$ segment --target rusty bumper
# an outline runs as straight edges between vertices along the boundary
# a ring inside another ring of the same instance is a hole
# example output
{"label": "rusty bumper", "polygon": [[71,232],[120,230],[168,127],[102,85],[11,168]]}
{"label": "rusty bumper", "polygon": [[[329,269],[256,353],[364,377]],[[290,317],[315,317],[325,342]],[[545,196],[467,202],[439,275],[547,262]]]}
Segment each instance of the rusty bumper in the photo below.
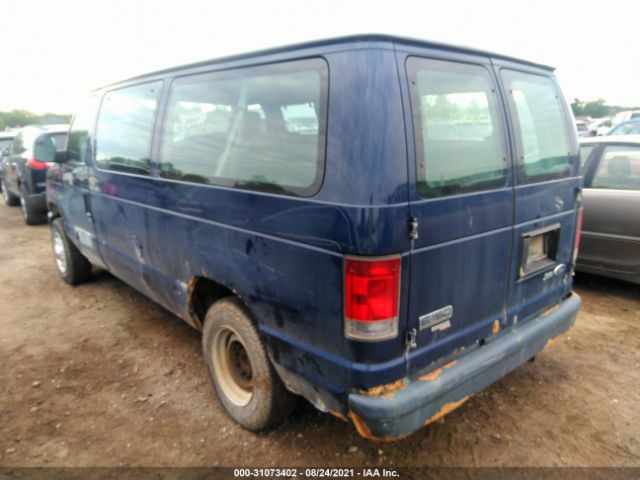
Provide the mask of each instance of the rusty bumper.
{"label": "rusty bumper", "polygon": [[425,375],[411,382],[405,382],[405,388],[399,389],[389,395],[371,396],[353,393],[348,398],[350,416],[360,434],[367,438],[381,440],[396,440],[436,420],[459,406],[472,395],[504,376],[534,356],[553,339],[565,332],[573,325],[581,303],[580,297],[574,293],[556,308],[506,330],[500,336],[439,369],[437,375]]}

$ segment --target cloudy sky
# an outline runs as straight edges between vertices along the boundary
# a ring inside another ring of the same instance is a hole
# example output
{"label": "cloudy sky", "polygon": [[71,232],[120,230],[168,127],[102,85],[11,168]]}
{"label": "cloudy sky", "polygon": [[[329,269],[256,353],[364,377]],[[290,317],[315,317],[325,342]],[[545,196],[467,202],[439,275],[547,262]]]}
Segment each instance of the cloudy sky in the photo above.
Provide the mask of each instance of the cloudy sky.
{"label": "cloudy sky", "polygon": [[640,10],[640,1],[482,0],[349,1],[343,0],[288,1],[198,0],[155,1],[117,0],[3,0],[0,31],[3,41],[0,75],[0,110],[23,108],[39,113],[49,112],[70,113],[86,91],[113,81],[154,70],[225,55],[302,41],[348,34],[374,32],[396,34],[468,46],[498,52],[555,66],[566,97],[590,100],[602,97],[611,105],[640,106],[640,46],[637,27]]}

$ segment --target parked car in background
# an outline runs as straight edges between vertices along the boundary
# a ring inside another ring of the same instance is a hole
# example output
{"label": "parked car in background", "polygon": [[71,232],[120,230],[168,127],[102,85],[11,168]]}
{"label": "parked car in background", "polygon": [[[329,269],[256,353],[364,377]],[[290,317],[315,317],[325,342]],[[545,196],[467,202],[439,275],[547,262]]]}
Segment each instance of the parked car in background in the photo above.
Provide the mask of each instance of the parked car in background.
{"label": "parked car in background", "polygon": [[[3,160],[6,152],[8,155],[8,150],[15,135],[13,132],[0,132],[0,165],[1,166]],[[2,189],[2,168],[0,167],[0,192]]]}
{"label": "parked car in background", "polygon": [[640,119],[637,120],[632,120],[624,122],[615,126],[607,132],[607,136],[618,135],[640,135]]}
{"label": "parked car in background", "polygon": [[624,111],[618,113],[613,117],[612,122],[614,126],[630,120],[636,119],[640,119],[640,110],[630,110]]}
{"label": "parked car in background", "polygon": [[294,406],[292,392],[352,423],[366,438],[395,439],[433,422],[523,363],[572,326],[581,302],[571,287],[581,211],[578,144],[570,112],[550,67],[475,50],[383,35],[369,35],[319,41],[174,68],[126,80],[95,91],[71,123],[66,159],[52,167],[46,179],[54,258],[61,278],[72,285],[88,279],[92,263],[104,267],[202,332],[203,354],[214,389],[228,414],[246,429],[257,430],[280,423]]}
{"label": "parked car in background", "polygon": [[68,129],[68,125],[54,125],[46,126],[34,125],[22,128],[17,131],[9,147],[5,147],[3,151],[4,156],[1,163],[2,177],[0,182],[2,187],[2,193],[6,204],[11,206],[20,205],[25,222],[30,225],[42,222],[46,219],[47,208],[45,186],[47,170],[51,163],[63,156]]}
{"label": "parked car in background", "polygon": [[589,125],[589,136],[593,136],[606,135],[609,130],[611,129],[612,125],[610,117],[603,117],[605,118],[596,119],[592,121]]}
{"label": "parked car in background", "polygon": [[589,134],[589,127],[586,121],[576,120],[575,123],[576,130],[578,137],[587,137]]}
{"label": "parked car in background", "polygon": [[592,137],[581,141],[581,155],[584,160],[584,184],[583,195],[584,215],[582,237],[577,262],[577,270],[592,273],[636,283],[640,283],[640,137],[633,136]]}

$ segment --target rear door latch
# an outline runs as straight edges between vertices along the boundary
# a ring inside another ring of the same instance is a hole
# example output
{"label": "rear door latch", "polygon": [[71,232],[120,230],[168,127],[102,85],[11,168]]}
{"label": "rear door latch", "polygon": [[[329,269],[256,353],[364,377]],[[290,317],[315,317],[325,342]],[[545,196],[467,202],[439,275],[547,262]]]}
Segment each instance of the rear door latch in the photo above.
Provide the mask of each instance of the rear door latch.
{"label": "rear door latch", "polygon": [[416,340],[417,334],[417,330],[414,328],[408,331],[407,330],[406,339],[406,344],[407,350],[413,349],[417,348],[417,344]]}
{"label": "rear door latch", "polygon": [[418,239],[419,236],[418,231],[418,222],[417,218],[413,217],[409,217],[409,238],[410,240],[414,240]]}

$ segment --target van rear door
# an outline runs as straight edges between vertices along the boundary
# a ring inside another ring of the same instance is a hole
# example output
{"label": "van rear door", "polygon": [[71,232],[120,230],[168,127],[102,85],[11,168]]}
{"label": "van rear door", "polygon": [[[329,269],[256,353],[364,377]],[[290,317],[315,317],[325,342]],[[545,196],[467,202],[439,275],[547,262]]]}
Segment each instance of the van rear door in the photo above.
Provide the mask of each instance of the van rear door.
{"label": "van rear door", "polygon": [[410,213],[416,225],[411,255],[408,331],[415,334],[415,347],[409,358],[409,371],[414,370],[487,337],[504,322],[512,244],[513,204],[512,172],[506,124],[506,115],[490,60],[486,57],[457,53],[454,60],[442,59],[443,52],[423,49],[397,58],[399,65],[406,66],[408,94],[411,116],[408,120],[408,136],[415,149],[409,148],[409,183]]}
{"label": "van rear door", "polygon": [[572,117],[551,72],[503,62],[496,66],[503,85],[514,141],[515,159],[515,213],[506,325],[510,325],[526,319],[558,303],[571,292],[573,257],[579,198],[583,179],[578,176],[579,166],[578,147]]}

